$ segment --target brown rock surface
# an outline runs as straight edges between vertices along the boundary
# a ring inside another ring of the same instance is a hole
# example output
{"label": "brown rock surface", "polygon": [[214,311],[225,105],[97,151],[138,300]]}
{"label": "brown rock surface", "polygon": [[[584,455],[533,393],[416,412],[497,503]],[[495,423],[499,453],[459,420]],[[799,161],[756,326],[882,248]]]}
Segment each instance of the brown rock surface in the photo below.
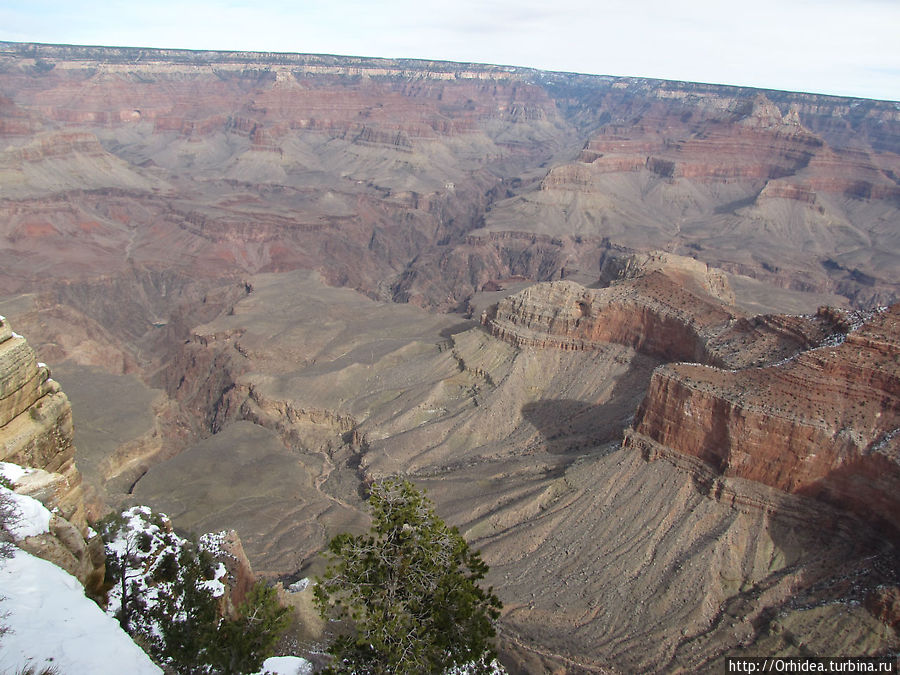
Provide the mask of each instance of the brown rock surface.
{"label": "brown rock surface", "polygon": [[805,494],[840,506],[870,521],[885,524],[896,538],[900,531],[897,484],[900,479],[900,383],[898,367],[900,355],[900,306],[878,312],[837,344],[826,345],[771,366],[730,371],[696,365],[674,364],[656,370],[635,421],[636,435],[647,437],[665,448],[701,458],[721,474],[755,480],[787,492]]}
{"label": "brown rock surface", "polygon": [[826,312],[814,317],[763,316],[749,317],[729,303],[735,298],[723,273],[691,259],[662,253],[650,253],[613,261],[604,271],[616,278],[608,287],[592,290],[570,280],[535,285],[504,299],[481,317],[492,334],[514,344],[569,349],[596,349],[611,342],[629,346],[644,354],[667,361],[687,361],[735,368],[777,361],[820,343],[840,329],[841,319]]}
{"label": "brown rock surface", "polygon": [[99,594],[104,578],[105,556],[100,538],[90,534],[86,518],[86,508],[80,473],[75,464],[75,448],[72,442],[72,419],[70,404],[56,382],[50,379],[49,369],[43,364],[37,363],[33,352],[23,337],[13,332],[5,319],[0,316],[0,461],[10,462],[31,470],[12,486],[16,491],[39,500],[53,513],[48,533],[27,538],[18,544],[26,550],[58,565],[78,578],[89,593]]}
{"label": "brown rock surface", "polygon": [[[178,363],[186,369],[214,364],[206,394],[194,387],[190,396],[219,394],[212,437],[152,469],[135,484],[133,499],[151,503],[191,527],[209,530],[230,521],[240,531],[255,570],[294,577],[316,575],[322,563],[314,553],[335,531],[366,527],[359,487],[371,479],[401,471],[430,492],[442,514],[483,551],[507,610],[500,626],[505,653],[514,662],[555,664],[570,671],[696,669],[736,650],[758,647],[787,655],[801,654],[793,643],[772,641],[770,625],[784,625],[815,654],[839,653],[843,648],[873,653],[897,641],[859,602],[869,590],[892,579],[892,549],[845,510],[743,478],[723,476],[691,455],[671,452],[650,463],[632,445],[622,449],[619,439],[661,360],[624,345],[597,342],[588,349],[559,349],[550,335],[545,346],[507,343],[478,328],[411,308],[374,302],[295,273],[252,277],[253,292],[235,304],[233,312],[197,328]],[[708,333],[723,355],[729,347],[751,361],[775,347],[779,360],[807,349],[840,326],[845,314],[824,312],[819,317],[767,317],[726,320],[724,333]],[[669,280],[656,291],[675,284],[663,265],[652,272]],[[693,300],[700,287],[666,296]],[[181,381],[177,368],[167,375],[173,384]],[[627,274],[620,284],[633,286],[637,279]],[[709,307],[724,307],[708,295]]]}
{"label": "brown rock surface", "polygon": [[54,380],[50,379],[49,369],[36,361],[35,355],[23,337],[13,333],[7,320],[1,319],[0,324],[0,441],[0,459],[27,467],[39,468],[62,477],[58,482],[48,481],[47,497],[53,507],[58,507],[63,516],[82,528],[87,528],[81,491],[81,477],[75,465],[75,449],[72,443],[72,426],[71,409],[65,395]]}

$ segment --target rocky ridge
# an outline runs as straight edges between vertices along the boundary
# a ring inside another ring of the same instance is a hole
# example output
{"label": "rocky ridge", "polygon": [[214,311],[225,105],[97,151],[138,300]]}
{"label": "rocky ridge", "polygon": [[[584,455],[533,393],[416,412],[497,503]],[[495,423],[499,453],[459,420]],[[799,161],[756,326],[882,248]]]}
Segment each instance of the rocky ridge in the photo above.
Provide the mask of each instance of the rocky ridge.
{"label": "rocky ridge", "polygon": [[[716,517],[749,518],[743,527],[758,528],[758,542],[771,538],[774,555],[797,556],[786,566],[771,563],[768,571],[727,572],[715,562],[721,574],[737,574],[750,591],[713,600],[731,619],[733,647],[752,648],[776,644],[748,626],[768,626],[775,615],[788,626],[824,602],[862,602],[889,626],[894,620],[889,599],[897,583],[897,571],[889,566],[897,540],[898,430],[898,307],[855,314],[823,307],[815,316],[747,316],[711,297],[697,298],[705,270],[693,268],[694,280],[685,284],[685,267],[672,259],[634,274],[623,274],[607,288],[588,289],[568,281],[539,284],[504,300],[483,318],[491,333],[526,350],[600,350],[609,342],[624,343],[664,361],[652,373],[646,395],[624,437],[615,471],[627,473],[631,488],[620,487],[624,478],[610,479],[615,454],[581,469],[608,483],[592,498],[591,480],[566,472],[566,487],[553,497],[555,518],[580,532],[590,520],[607,529],[603,517],[580,512],[599,498],[613,515],[631,513],[635,496],[646,505],[650,475],[686,481],[688,493],[722,506]],[[699,504],[682,509],[671,505],[659,509],[666,522],[637,526],[630,541],[649,546],[647,567],[640,574],[665,576],[654,556],[667,556],[678,571],[694,554],[678,553],[672,543],[656,548],[650,541],[677,532],[699,513]],[[706,650],[728,632],[720,617],[676,648],[669,666],[691,669],[716,662]],[[796,540],[798,528],[814,528],[856,562],[842,572],[828,563],[815,572],[801,559],[824,545]],[[625,668],[641,667],[625,650],[647,626],[643,620],[619,634],[597,637]],[[557,622],[550,591],[532,596],[531,612],[513,610],[507,619],[526,635],[538,629],[532,616],[536,605],[544,608],[543,621]],[[536,547],[541,563],[569,576],[564,583],[585,583],[567,557],[585,545],[569,538],[565,555],[554,563],[551,553]],[[692,332],[667,328],[672,344],[663,345],[645,340],[644,335],[659,335],[660,311],[674,324],[686,306],[699,311],[682,315]],[[605,529],[612,541],[599,556],[609,565],[623,539]],[[581,622],[560,621],[554,640],[566,645],[567,630],[581,630]],[[668,612],[666,600],[634,599],[652,612]],[[523,523],[517,536],[545,536],[537,522]],[[645,257],[620,264],[619,269],[640,271]],[[601,664],[577,660],[573,666],[590,671]],[[700,356],[692,363],[671,362],[686,354]],[[854,585],[839,583],[853,568]],[[826,601],[819,594],[829,584],[835,584]],[[573,521],[564,515],[569,508],[580,511]],[[867,560],[881,560],[874,576]],[[608,596],[601,582],[594,600]],[[671,494],[659,484],[648,493]],[[591,617],[596,610],[589,602],[582,610]],[[710,591],[716,584],[707,580],[700,587]],[[648,580],[648,592],[663,592]],[[686,627],[681,634],[690,636],[696,629]],[[650,468],[660,460],[668,469]],[[772,645],[757,653],[774,654]],[[622,298],[637,298],[630,307]],[[669,638],[655,635],[661,645]],[[747,556],[748,546],[737,546]]]}
{"label": "rocky ridge", "polygon": [[640,449],[648,459],[679,453],[701,459],[720,475],[752,480],[784,491],[818,498],[897,531],[896,505],[891,502],[899,478],[900,380],[896,377],[900,355],[900,305],[870,313],[849,313],[822,307],[816,315],[805,317],[749,316],[701,291],[709,272],[692,261],[686,265],[673,256],[650,256],[625,261],[618,281],[603,289],[589,289],[569,281],[539,284],[506,298],[481,319],[493,335],[519,346],[571,349],[598,349],[613,341],[664,361],[655,371],[623,447]]}
{"label": "rocky ridge", "polygon": [[770,366],[733,370],[674,363],[656,370],[625,445],[642,450],[650,458],[674,452],[701,458],[720,475],[750,479],[787,492],[809,496],[835,505],[880,525],[895,539],[900,531],[895,500],[900,472],[900,382],[897,375],[900,358],[900,307],[885,308],[843,337]]}
{"label": "rocky ridge", "polygon": [[[636,411],[663,359],[658,348],[641,354],[640,321],[625,322],[621,343],[577,340],[585,344],[574,350],[564,345],[567,306],[553,303],[559,296],[573,301],[605,292],[627,292],[658,310],[680,298],[704,297],[720,319],[696,322],[720,359],[732,354],[728,370],[755,370],[760,357],[771,368],[851,329],[850,315],[825,309],[818,316],[746,316],[702,291],[704,278],[718,276],[693,261],[651,256],[623,261],[610,269],[629,270],[607,289],[577,288],[571,281],[537,284],[502,306],[528,309],[512,324],[517,336],[530,324],[543,343],[494,336],[472,323],[454,324],[452,316],[431,316],[411,307],[377,303],[297,274],[258,275],[249,280],[254,290],[235,304],[233,312],[197,328],[169,382],[195,381],[183,394],[218,401],[209,420],[218,431],[182,454],[152,467],[135,485],[132,498],[173,514],[193,527],[218,528],[229,519],[240,530],[255,568],[292,578],[316,573],[316,552],[331,531],[364,529],[360,487],[382,476],[400,472],[427,488],[446,518],[482,550],[507,609],[501,624],[505,660],[564,667],[570,671],[695,669],[742,648],[760,649],[767,653],[796,654],[795,639],[818,655],[835,648],[834,635],[845,636],[842,648],[864,650],[868,654],[895,643],[885,625],[859,603],[884,606],[878,587],[895,584],[890,545],[852,511],[745,478],[724,475],[694,455],[671,451],[664,462],[633,444],[621,445],[622,430],[634,423]],[[216,364],[209,389],[197,388],[197,376],[182,378],[179,369]],[[702,570],[701,596],[691,590]],[[796,637],[780,639],[779,625]]]}
{"label": "rocky ridge", "polygon": [[824,310],[813,317],[761,316],[751,317],[733,305],[734,295],[723,273],[691,259],[660,252],[610,259],[605,266],[605,275],[612,278],[608,286],[597,289],[587,288],[573,281],[559,281],[535,285],[504,299],[482,315],[482,322],[494,336],[521,346],[585,349],[600,348],[611,342],[626,345],[643,354],[667,361],[687,361],[726,368],[739,368],[782,360],[818,344],[841,331],[841,318]]}

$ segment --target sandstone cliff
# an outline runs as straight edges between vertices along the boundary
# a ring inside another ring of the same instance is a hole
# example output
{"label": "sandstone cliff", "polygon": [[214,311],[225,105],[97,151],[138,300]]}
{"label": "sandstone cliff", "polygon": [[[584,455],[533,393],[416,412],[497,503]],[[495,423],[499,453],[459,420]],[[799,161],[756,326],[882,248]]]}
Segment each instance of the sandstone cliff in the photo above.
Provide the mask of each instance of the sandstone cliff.
{"label": "sandstone cliff", "polygon": [[885,523],[897,536],[900,528],[897,488],[900,475],[900,386],[896,367],[900,358],[900,305],[867,314],[849,313],[823,308],[811,317],[766,316],[748,317],[702,290],[709,272],[671,256],[641,256],[619,263],[618,280],[605,289],[589,289],[568,281],[536,285],[505,299],[482,319],[493,335],[520,346],[599,350],[612,341],[668,362],[655,370],[631,431],[626,434],[625,447],[640,449],[648,459],[679,454],[701,459],[718,475],[752,480],[781,490],[826,501],[871,522]]}
{"label": "sandstone cliff", "polygon": [[492,334],[514,344],[569,349],[594,349],[611,342],[631,347],[643,354],[667,361],[684,361],[733,368],[778,361],[819,343],[839,330],[838,319],[826,313],[810,317],[761,316],[751,317],[732,305],[734,296],[723,272],[692,259],[659,252],[607,259],[603,274],[613,281],[605,288],[591,289],[569,280],[535,285],[504,299],[481,317]]}
{"label": "sandstone cliff", "polygon": [[634,423],[634,431],[625,439],[626,446],[640,448],[651,458],[673,452],[696,457],[710,465],[718,474],[749,479],[789,492],[813,497],[836,505],[871,522],[884,524],[893,537],[900,537],[900,505],[897,488],[900,483],[900,379],[897,366],[900,361],[900,305],[879,312],[845,337],[777,364],[759,368],[728,370],[689,364],[670,364],[656,370]]}
{"label": "sandstone cliff", "polygon": [[101,541],[88,527],[80,474],[75,464],[75,448],[72,442],[73,429],[71,408],[65,395],[50,377],[49,368],[36,361],[34,353],[23,337],[13,332],[5,319],[0,318],[0,460],[32,469],[16,481],[13,486],[16,491],[38,499],[53,513],[49,533],[27,538],[19,544],[27,551],[50,560],[81,580],[89,592],[97,592],[103,582],[105,558]]}

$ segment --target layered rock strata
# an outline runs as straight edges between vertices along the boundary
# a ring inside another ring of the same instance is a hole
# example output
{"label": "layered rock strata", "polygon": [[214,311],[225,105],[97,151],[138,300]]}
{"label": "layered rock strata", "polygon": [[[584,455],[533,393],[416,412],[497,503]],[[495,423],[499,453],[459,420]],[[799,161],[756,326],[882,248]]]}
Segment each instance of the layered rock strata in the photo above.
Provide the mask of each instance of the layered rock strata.
{"label": "layered rock strata", "polygon": [[669,362],[655,370],[624,446],[641,450],[647,459],[680,455],[699,458],[718,475],[755,481],[784,492],[817,498],[900,533],[897,487],[900,480],[900,305],[865,314],[822,308],[814,317],[747,316],[699,290],[704,274],[694,274],[690,283],[674,257],[667,264],[646,266],[646,258],[624,262],[619,280],[604,289],[588,289],[569,281],[535,285],[504,300],[482,319],[494,335],[517,345],[569,349],[600,349],[611,341]]}
{"label": "layered rock strata", "polygon": [[813,497],[836,505],[871,522],[883,523],[896,539],[900,534],[900,504],[897,489],[900,479],[900,305],[879,312],[844,338],[767,367],[730,370],[683,363],[667,365],[656,370],[625,445],[642,449],[649,458],[674,452],[702,459],[720,475],[754,480],[786,492]]}
{"label": "layered rock strata", "polygon": [[609,266],[605,272],[615,274],[615,281],[605,288],[591,289],[572,281],[561,281],[535,285],[508,297],[483,314],[482,322],[495,336],[520,346],[555,347],[566,349],[595,349],[611,342],[628,346],[643,354],[667,361],[686,361],[729,368],[737,368],[781,360],[816,345],[840,331],[843,320],[836,314],[824,311],[812,317],[760,316],[750,317],[729,303],[734,297],[723,273],[694,260],[663,253],[634,255]]}
{"label": "layered rock strata", "polygon": [[34,353],[23,337],[13,332],[8,322],[0,316],[0,460],[32,469],[12,485],[16,491],[38,499],[53,513],[49,533],[27,538],[20,544],[24,549],[53,562],[80,579],[89,592],[98,592],[103,583],[105,560],[102,544],[98,536],[91,536],[87,522],[81,475],[75,464],[75,448],[72,442],[73,429],[71,408],[67,399],[45,365],[37,362]]}

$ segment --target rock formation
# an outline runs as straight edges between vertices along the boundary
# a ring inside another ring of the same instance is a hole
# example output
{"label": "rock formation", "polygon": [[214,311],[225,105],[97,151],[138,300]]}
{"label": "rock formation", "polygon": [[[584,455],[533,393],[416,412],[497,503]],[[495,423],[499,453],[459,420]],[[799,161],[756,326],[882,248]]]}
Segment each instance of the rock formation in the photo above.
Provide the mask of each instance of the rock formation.
{"label": "rock formation", "polygon": [[570,280],[535,285],[504,299],[494,308],[484,313],[482,321],[495,336],[518,345],[572,349],[600,348],[611,342],[628,346],[643,354],[666,361],[683,361],[730,368],[737,368],[781,360],[820,343],[840,330],[841,319],[824,312],[813,317],[749,316],[732,304],[734,296],[723,273],[691,259],[664,253],[651,253],[609,260],[604,271],[615,279],[606,288],[590,289]]}
{"label": "rock formation", "polygon": [[[500,627],[505,660],[571,670],[669,671],[714,668],[727,654],[879,653],[897,649],[895,548],[883,534],[896,526],[895,308],[858,322],[852,312],[897,302],[900,276],[895,243],[900,122],[895,104],[805,94],[438,62],[280,54],[70,47],[0,43],[0,306],[60,378],[78,413],[84,481],[117,505],[147,502],[194,531],[237,530],[256,573],[292,579],[316,574],[322,545],[336,532],[365,530],[365,486],[377,477],[402,473],[428,489],[442,515],[482,551],[507,608]],[[0,364],[12,363],[0,390],[3,429],[24,440],[6,453],[50,471],[34,474],[81,526],[68,406],[31,354],[12,333],[0,343]],[[99,389],[116,392],[115,405],[97,403]]]}
{"label": "rock formation", "polygon": [[493,335],[521,346],[592,349],[614,341],[668,363],[655,370],[624,447],[640,449],[650,459],[674,452],[699,458],[720,475],[748,479],[788,492],[819,498],[900,533],[895,497],[900,476],[900,380],[896,371],[900,352],[900,305],[867,314],[841,312],[824,307],[811,317],[748,317],[702,291],[708,272],[694,267],[692,278],[675,257],[665,255],[649,266],[644,256],[622,262],[619,282],[595,291],[567,281],[539,284],[507,298],[482,319]]}
{"label": "rock formation", "polygon": [[91,534],[87,522],[81,475],[76,467],[71,408],[67,399],[45,365],[36,361],[35,355],[23,337],[13,332],[8,322],[0,317],[0,460],[32,469],[16,481],[13,486],[16,491],[39,500],[53,513],[49,533],[26,538],[20,545],[29,552],[53,562],[81,580],[89,593],[98,593],[103,583],[105,556],[100,538]]}
{"label": "rock formation", "polygon": [[721,475],[750,479],[787,492],[814,497],[857,514],[867,521],[880,524],[896,539],[900,533],[897,498],[900,475],[900,383],[897,366],[900,355],[900,305],[879,312],[842,338],[774,365],[734,371],[688,364],[672,364],[656,370],[626,443],[653,457],[673,451],[701,459]]}

